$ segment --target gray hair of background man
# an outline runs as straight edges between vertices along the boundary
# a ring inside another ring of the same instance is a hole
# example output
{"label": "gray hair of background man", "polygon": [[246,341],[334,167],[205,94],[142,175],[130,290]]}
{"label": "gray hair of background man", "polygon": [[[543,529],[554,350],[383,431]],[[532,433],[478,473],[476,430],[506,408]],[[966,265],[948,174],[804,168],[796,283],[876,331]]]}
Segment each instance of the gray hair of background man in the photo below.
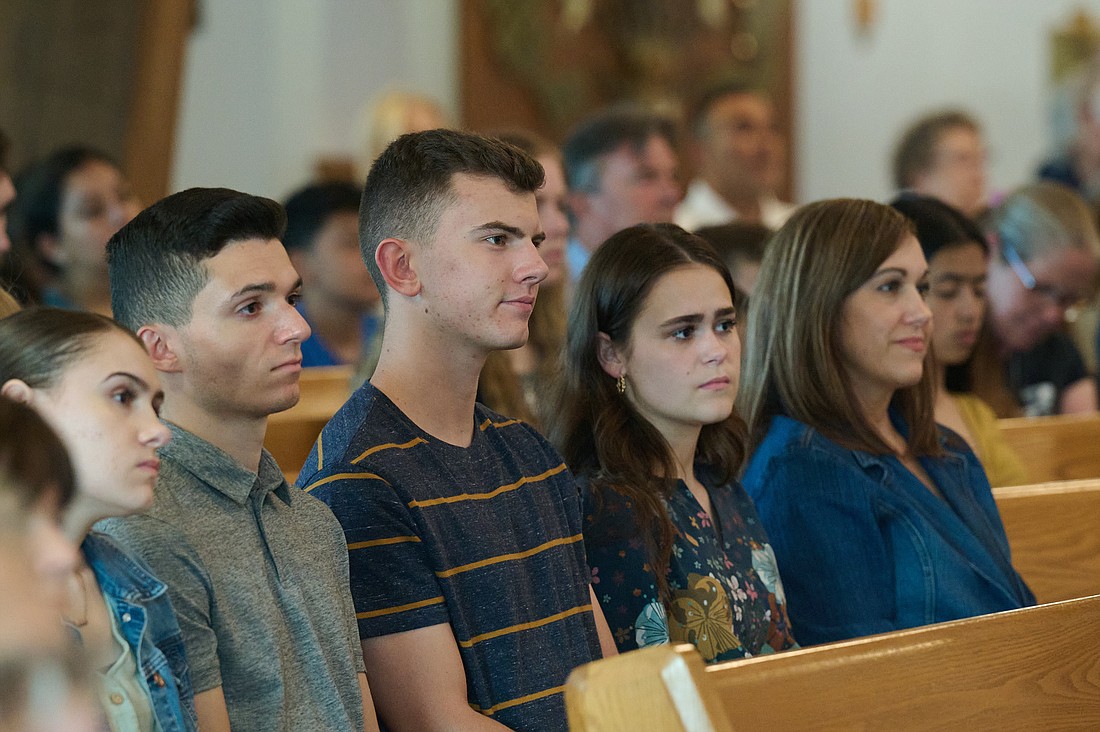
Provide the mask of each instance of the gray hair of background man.
{"label": "gray hair of background man", "polygon": [[562,154],[567,186],[571,191],[598,192],[601,186],[601,161],[604,156],[617,150],[625,144],[634,152],[640,153],[651,138],[657,136],[665,139],[674,150],[677,144],[675,123],[671,120],[633,105],[613,107],[598,113],[580,122],[568,136],[562,148]]}

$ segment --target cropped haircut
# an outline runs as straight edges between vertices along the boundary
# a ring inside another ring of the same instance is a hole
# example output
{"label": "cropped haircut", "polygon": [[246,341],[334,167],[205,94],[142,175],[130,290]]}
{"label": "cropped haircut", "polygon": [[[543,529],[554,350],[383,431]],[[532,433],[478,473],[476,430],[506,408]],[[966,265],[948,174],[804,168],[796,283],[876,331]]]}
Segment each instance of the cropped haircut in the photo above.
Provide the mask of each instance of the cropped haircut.
{"label": "cropped haircut", "polygon": [[361,195],[361,190],[354,184],[342,181],[335,181],[309,185],[299,190],[287,199],[285,206],[287,222],[282,241],[288,251],[310,249],[318,233],[326,224],[331,216],[340,213],[358,213]]}
{"label": "cropped haircut", "polygon": [[[784,415],[808,425],[843,447],[879,454],[893,452],[861,413],[846,369],[841,344],[841,328],[845,303],[899,247],[904,237],[913,233],[912,225],[902,214],[885,205],[866,200],[838,199],[817,202],[801,207],[773,237],[764,258],[749,309],[738,408],[748,422],[750,451],[760,444],[774,416]],[[934,371],[929,350],[919,383],[895,391],[891,404],[905,420],[910,430],[908,444],[914,455],[936,455],[942,452],[933,416]]]}
{"label": "cropped haircut", "polygon": [[893,174],[896,187],[900,189],[910,188],[914,183],[917,175],[929,169],[934,161],[935,149],[942,135],[951,129],[964,128],[977,133],[981,132],[981,126],[974,117],[961,110],[945,110],[922,117],[909,126],[901,136],[895,149],[893,161]]}
{"label": "cropped haircut", "polygon": [[673,121],[635,106],[623,106],[611,108],[596,114],[579,123],[569,135],[562,147],[563,164],[568,190],[593,193],[601,190],[602,158],[625,145],[638,154],[653,136],[664,138],[672,148],[676,147],[676,129]]}
{"label": "cropped haircut", "polygon": [[[664,503],[674,489],[677,472],[673,451],[661,433],[616,389],[616,381],[604,371],[598,359],[599,335],[606,334],[617,347],[629,349],[635,322],[653,288],[664,275],[688,264],[708,266],[721,276],[733,297],[733,284],[727,269],[709,243],[673,224],[641,224],[615,233],[596,251],[579,280],[573,302],[559,379],[544,420],[548,435],[575,474],[589,478],[599,507],[610,490],[631,500],[637,521],[637,536],[646,545],[663,600],[670,601],[666,577],[675,530]],[[697,461],[712,470],[722,486],[735,477],[745,458],[745,425],[734,411],[726,420],[702,426],[696,453]]]}
{"label": "cropped haircut", "polygon": [[1083,199],[1069,187],[1052,181],[1042,181],[1017,188],[983,219],[982,225],[987,235],[994,236],[1001,242],[1014,250],[1026,262],[1046,253],[1078,248],[1100,258],[1100,239],[1092,213]]}
{"label": "cropped haircut", "polygon": [[215,256],[229,243],[251,239],[279,239],[286,229],[286,215],[282,206],[273,200],[222,188],[191,188],[164,198],[143,211],[116,233],[108,242],[107,255],[113,313],[120,323],[134,331],[151,322],[180,327],[191,321],[193,300],[210,278],[204,261]]}
{"label": "cropped haircut", "polygon": [[388,237],[427,243],[435,234],[442,214],[454,200],[453,177],[459,174],[498,180],[515,193],[534,193],[544,182],[544,169],[533,157],[511,144],[472,133],[446,129],[438,129],[403,135],[388,146],[372,165],[364,187],[360,206],[359,227],[361,254],[380,293],[384,304],[388,305],[387,286],[374,258],[379,243]]}

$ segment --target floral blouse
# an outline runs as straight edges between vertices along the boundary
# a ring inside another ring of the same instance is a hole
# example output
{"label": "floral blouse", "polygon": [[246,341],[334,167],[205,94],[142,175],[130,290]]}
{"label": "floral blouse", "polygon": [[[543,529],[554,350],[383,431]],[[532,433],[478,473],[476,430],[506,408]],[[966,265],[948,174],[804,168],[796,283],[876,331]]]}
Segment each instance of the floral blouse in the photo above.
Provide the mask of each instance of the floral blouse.
{"label": "floral blouse", "polygon": [[708,663],[731,660],[795,647],[774,554],[750,498],[737,481],[717,488],[702,475],[717,523],[713,523],[683,481],[679,481],[665,504],[676,530],[667,578],[672,597],[670,610],[661,601],[643,541],[637,537],[629,499],[611,490],[602,491],[602,510],[597,514],[597,501],[588,482],[581,482],[585,505],[584,536],[595,591],[620,652],[671,641],[693,643]]}

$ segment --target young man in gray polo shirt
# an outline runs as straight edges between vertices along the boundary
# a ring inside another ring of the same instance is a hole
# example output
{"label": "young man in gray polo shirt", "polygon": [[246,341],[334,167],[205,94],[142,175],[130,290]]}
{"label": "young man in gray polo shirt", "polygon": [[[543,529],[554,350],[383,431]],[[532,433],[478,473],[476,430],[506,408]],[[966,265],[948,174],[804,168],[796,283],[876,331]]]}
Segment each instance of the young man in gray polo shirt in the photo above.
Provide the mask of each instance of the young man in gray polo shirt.
{"label": "young man in gray polo shirt", "polygon": [[295,309],[301,282],[280,242],[286,219],[280,204],[227,189],[191,189],[165,198],[140,214],[110,240],[108,255],[114,315],[142,339],[164,381],[165,396],[161,414],[174,433],[170,445],[160,452],[162,464],[153,505],[147,515],[107,521],[102,528],[142,556],[167,585],[183,632],[200,725],[205,730],[347,730],[378,729],[365,677],[349,591],[347,553],[341,528],[327,506],[286,483],[272,456],[262,449],[268,416],[298,402],[302,343],[311,330]]}

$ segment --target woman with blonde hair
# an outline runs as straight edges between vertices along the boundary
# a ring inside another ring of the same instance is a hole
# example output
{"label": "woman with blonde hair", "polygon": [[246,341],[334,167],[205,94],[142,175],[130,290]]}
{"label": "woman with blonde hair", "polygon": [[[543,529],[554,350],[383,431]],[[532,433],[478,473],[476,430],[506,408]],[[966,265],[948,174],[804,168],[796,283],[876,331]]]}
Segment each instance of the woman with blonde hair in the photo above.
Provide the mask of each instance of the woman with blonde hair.
{"label": "woman with blonde hair", "polygon": [[866,200],[830,200],[807,205],[794,214],[769,244],[750,306],[739,408],[748,422],[751,456],[743,480],[772,542],[787,591],[791,618],[803,643],[820,643],[1026,606],[1034,603],[1033,595],[1012,566],[1008,543],[983,469],[963,439],[934,422],[934,374],[930,355],[931,314],[924,300],[928,266],[909,222],[897,210]]}

